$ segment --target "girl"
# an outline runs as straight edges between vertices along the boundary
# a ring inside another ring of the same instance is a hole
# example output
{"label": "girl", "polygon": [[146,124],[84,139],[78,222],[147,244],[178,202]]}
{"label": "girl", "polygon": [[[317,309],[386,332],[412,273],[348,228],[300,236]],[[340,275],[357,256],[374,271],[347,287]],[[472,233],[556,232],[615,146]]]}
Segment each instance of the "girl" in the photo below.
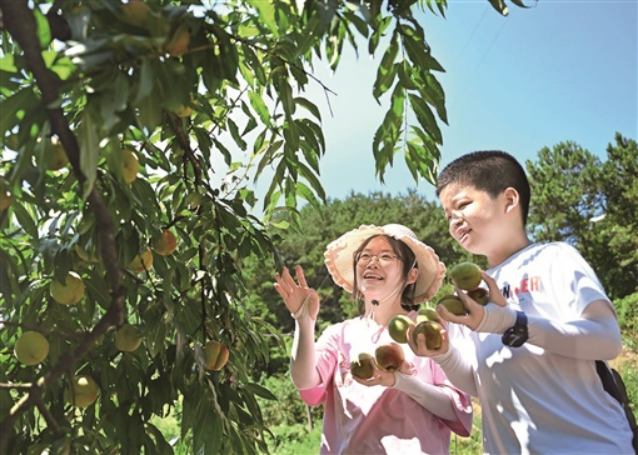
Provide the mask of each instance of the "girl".
{"label": "girl", "polygon": [[446,270],[431,247],[419,241],[411,230],[401,225],[393,224],[381,227],[363,226],[347,233],[328,245],[325,255],[325,263],[335,283],[351,293],[359,305],[361,316],[329,326],[315,344],[314,329],[320,303],[317,293],[308,287],[301,266],[296,267],[297,283],[285,267],[281,276],[277,273],[275,286],[296,321],[290,368],[292,380],[304,401],[310,405],[325,404],[320,453],[325,454],[449,454],[450,430],[467,437],[470,433],[472,418],[471,404],[468,396],[450,384],[441,369],[431,359],[415,356],[406,345],[400,345],[406,360],[397,372],[385,371],[375,364],[372,378],[363,380],[350,374],[350,362],[361,353],[374,354],[377,347],[392,342],[387,330],[388,323],[394,316],[404,314],[415,320],[418,304],[431,298],[439,289]]}

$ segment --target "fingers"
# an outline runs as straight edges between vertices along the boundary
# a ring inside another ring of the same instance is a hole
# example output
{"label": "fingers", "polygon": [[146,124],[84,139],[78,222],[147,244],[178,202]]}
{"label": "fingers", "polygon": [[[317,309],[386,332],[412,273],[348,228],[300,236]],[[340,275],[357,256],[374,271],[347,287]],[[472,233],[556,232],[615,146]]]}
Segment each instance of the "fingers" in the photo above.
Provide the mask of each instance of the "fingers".
{"label": "fingers", "polygon": [[441,317],[445,321],[460,324],[464,324],[464,320],[465,316],[463,315],[458,316],[452,313],[443,305],[437,305],[437,312]]}
{"label": "fingers", "polygon": [[299,281],[299,285],[305,288],[309,288],[308,287],[303,270],[303,268],[299,265],[297,265],[296,269],[296,273],[298,281]]}
{"label": "fingers", "polygon": [[456,294],[461,300],[466,308],[470,313],[477,311],[478,307],[483,307],[470,297],[462,290],[456,286],[454,287]]}
{"label": "fingers", "polygon": [[457,294],[462,301],[468,311],[468,314],[463,316],[457,316],[458,323],[465,325],[472,330],[475,330],[479,325],[483,318],[485,310],[483,306],[479,304],[457,287],[455,285],[455,290]]}
{"label": "fingers", "polygon": [[410,363],[404,360],[404,361],[399,371],[400,372],[406,375],[412,375],[413,373],[413,365]]}
{"label": "fingers", "polygon": [[490,297],[490,301],[500,306],[506,306],[507,304],[506,300],[503,296],[498,287],[498,285],[494,279],[482,270],[481,274],[483,280],[488,286]]}
{"label": "fingers", "polygon": [[289,287],[291,291],[297,286],[297,284],[292,277],[287,267],[284,267],[283,273],[283,277],[284,281]]}
{"label": "fingers", "polygon": [[284,300],[287,298],[288,294],[288,292],[284,290],[280,284],[279,283],[275,283],[274,286],[275,289]]}
{"label": "fingers", "polygon": [[[281,295],[285,298],[289,294],[293,292],[296,287],[298,287],[291,275],[287,267],[284,267],[281,275],[278,273],[275,274],[275,281],[276,279],[275,287]],[[282,294],[283,291],[286,295]]]}
{"label": "fingers", "polygon": [[428,352],[425,336],[422,334],[417,335],[416,340],[413,334],[413,332],[416,326],[412,324],[408,329],[406,335],[407,340],[408,344],[414,353],[419,356],[428,356],[429,350]]}

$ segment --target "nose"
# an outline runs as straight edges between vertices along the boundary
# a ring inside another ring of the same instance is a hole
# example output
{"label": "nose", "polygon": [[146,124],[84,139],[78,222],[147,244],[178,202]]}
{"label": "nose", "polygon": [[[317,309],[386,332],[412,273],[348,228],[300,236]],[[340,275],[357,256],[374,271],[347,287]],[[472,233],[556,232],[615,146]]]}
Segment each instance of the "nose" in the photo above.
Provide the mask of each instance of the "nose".
{"label": "nose", "polygon": [[368,260],[368,265],[372,264],[374,258],[375,259],[376,257],[377,264],[381,262],[380,261],[379,255],[371,255],[369,261]]}
{"label": "nose", "polygon": [[449,228],[450,231],[456,230],[463,222],[463,221],[460,216],[456,215],[457,214],[452,214],[448,220]]}

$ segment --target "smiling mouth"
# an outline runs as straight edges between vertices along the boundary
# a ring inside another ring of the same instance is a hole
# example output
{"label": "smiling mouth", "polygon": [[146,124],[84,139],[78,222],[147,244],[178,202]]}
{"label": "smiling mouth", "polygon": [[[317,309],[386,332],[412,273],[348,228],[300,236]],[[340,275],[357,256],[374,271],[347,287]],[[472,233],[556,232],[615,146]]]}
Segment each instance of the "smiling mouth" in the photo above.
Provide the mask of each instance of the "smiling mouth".
{"label": "smiling mouth", "polygon": [[469,232],[469,230],[465,230],[467,231],[464,231],[457,233],[457,238],[459,243],[462,243],[467,240]]}
{"label": "smiling mouth", "polygon": [[372,280],[381,281],[383,278],[381,276],[374,274],[370,273],[366,273],[363,275],[363,279],[366,280]]}

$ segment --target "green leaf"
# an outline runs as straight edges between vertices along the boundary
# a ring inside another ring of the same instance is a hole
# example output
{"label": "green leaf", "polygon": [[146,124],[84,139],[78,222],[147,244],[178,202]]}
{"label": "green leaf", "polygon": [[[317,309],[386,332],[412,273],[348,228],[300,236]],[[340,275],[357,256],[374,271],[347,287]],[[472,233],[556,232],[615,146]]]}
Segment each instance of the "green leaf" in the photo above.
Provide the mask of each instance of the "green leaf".
{"label": "green leaf", "polygon": [[116,113],[123,111],[127,106],[129,94],[129,84],[126,76],[120,72],[117,72],[114,80],[103,95],[99,104],[101,117],[103,121],[102,126],[107,131],[111,129],[121,118]]}
{"label": "green leaf", "polygon": [[67,57],[61,57],[63,58],[58,58],[55,62],[50,68],[54,73],[56,73],[61,80],[67,80],[75,71],[76,67],[71,60]]}
{"label": "green leaf", "polygon": [[446,123],[448,123],[445,105],[445,95],[442,87],[435,77],[431,74],[427,73],[423,81],[419,85],[419,92],[425,100],[436,108],[439,118]]}
{"label": "green leaf", "polygon": [[87,108],[83,112],[77,133],[78,143],[80,150],[80,167],[82,172],[86,179],[83,190],[83,199],[86,199],[93,187],[97,174],[97,164],[100,153],[99,146],[98,125],[93,117],[91,109]]}
{"label": "green leaf", "polygon": [[139,74],[137,89],[137,94],[134,103],[138,104],[144,99],[152,93],[153,89],[153,71],[152,64],[150,58],[142,60],[141,68]]}
{"label": "green leaf", "polygon": [[392,87],[396,74],[397,68],[394,62],[395,62],[398,52],[398,43],[395,34],[382,59],[378,67],[377,76],[373,89],[373,95],[377,100]]}
{"label": "green leaf", "polygon": [[37,97],[32,88],[26,87],[7,98],[2,100],[2,115],[0,115],[0,135],[4,136],[6,132],[14,127],[19,122],[18,115],[21,111],[27,111],[32,109],[40,103],[40,99]]}
{"label": "green leaf", "polygon": [[284,149],[289,153],[293,153],[299,150],[299,129],[295,123],[290,121],[285,121],[283,127],[284,138],[286,141],[284,144]]}
{"label": "green leaf", "polygon": [[430,48],[425,41],[422,29],[415,22],[415,28],[410,27],[408,24],[402,24],[398,27],[402,37],[402,43],[407,54],[413,66],[421,70],[433,70],[443,72],[445,71],[438,61],[432,57]]}
{"label": "green leaf", "polygon": [[277,202],[280,196],[275,194],[275,188],[280,187],[283,181],[285,169],[285,161],[282,160],[277,167],[275,174],[264,198],[264,211],[269,212],[272,208]]}
{"label": "green leaf", "polygon": [[[511,0],[512,2],[513,3],[518,6],[524,8],[531,8],[532,6],[533,5],[528,6],[524,4],[522,0]],[[533,6],[534,6],[537,4],[535,3]]]}
{"label": "green leaf", "polygon": [[227,120],[228,127],[231,134],[235,142],[242,151],[246,151],[247,145],[243,139],[240,134],[237,126],[235,122],[229,117]]}
{"label": "green leaf", "polygon": [[273,159],[276,152],[281,149],[284,143],[283,141],[275,141],[269,145],[265,151],[263,156],[258,164],[255,176],[256,181],[263,171],[265,167],[271,163]]}
{"label": "green leaf", "polygon": [[17,219],[19,224],[29,236],[33,239],[38,239],[39,236],[36,224],[27,211],[20,203],[14,202],[11,206]]}
{"label": "green leaf", "polygon": [[494,7],[494,9],[504,16],[507,16],[509,12],[506,4],[504,0],[489,0],[490,4]]}
{"label": "green leaf", "polygon": [[324,190],[319,180],[312,170],[303,164],[304,163],[299,162],[298,165],[299,173],[309,182],[311,186],[318,195],[323,202],[326,198]]}
{"label": "green leaf", "polygon": [[162,110],[161,101],[158,96],[150,95],[143,99],[137,106],[139,110],[139,117],[140,127],[145,127],[150,131],[151,131],[162,122]]}
{"label": "green leaf", "polygon": [[33,9],[36,23],[36,30],[41,49],[48,47],[52,40],[51,32],[50,28],[49,23],[46,16],[37,8]]}
{"label": "green leaf", "polygon": [[311,102],[307,99],[302,97],[296,97],[294,100],[296,104],[300,105],[301,106],[307,110],[316,118],[320,121],[321,121],[321,114],[319,110],[316,105]]}
{"label": "green leaf", "polygon": [[14,55],[12,54],[6,54],[0,58],[0,70],[10,73],[17,73],[19,69],[15,66]]}
{"label": "green leaf", "polygon": [[442,136],[439,128],[436,122],[436,120],[432,112],[426,103],[419,97],[410,94],[409,97],[410,103],[416,115],[418,122],[433,139],[438,144],[442,144]]}
{"label": "green leaf", "polygon": [[247,0],[247,3],[251,5],[257,9],[259,17],[270,30],[276,39],[279,35],[278,30],[275,19],[275,4],[270,0]]}
{"label": "green leaf", "polygon": [[270,114],[267,107],[262,98],[261,95],[256,92],[252,91],[248,91],[248,96],[252,107],[260,118],[263,124],[268,125],[270,122]]}
{"label": "green leaf", "polygon": [[291,116],[295,113],[296,105],[293,99],[292,90],[290,85],[284,78],[280,78],[278,85],[278,89],[283,108],[287,116]]}

